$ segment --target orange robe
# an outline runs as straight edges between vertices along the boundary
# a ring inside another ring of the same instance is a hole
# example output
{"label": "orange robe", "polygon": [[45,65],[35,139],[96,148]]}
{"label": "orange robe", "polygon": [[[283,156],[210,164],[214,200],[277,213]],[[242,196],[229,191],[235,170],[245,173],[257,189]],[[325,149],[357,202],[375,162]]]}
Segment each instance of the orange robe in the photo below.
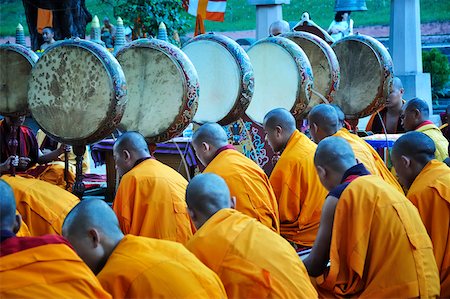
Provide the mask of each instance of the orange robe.
{"label": "orange robe", "polygon": [[185,195],[187,182],[178,172],[158,161],[153,159],[147,159],[137,165],[122,177],[113,205],[113,208],[119,220],[120,226],[124,233],[167,240],[176,241],[185,244],[192,235],[192,226],[185,200]]}
{"label": "orange robe", "polygon": [[[27,237],[31,236],[31,234],[29,230],[27,225],[23,222],[23,218],[21,221],[21,225],[19,230],[16,235],[19,237]],[[21,214],[17,211],[16,209],[16,214]]]}
{"label": "orange robe", "polygon": [[408,199],[416,206],[433,244],[433,249],[440,275],[441,287],[441,297],[446,298],[450,298],[450,168],[445,164],[436,160],[431,160],[424,168],[414,181],[407,194]]}
{"label": "orange robe", "polygon": [[364,164],[364,165],[371,174],[379,176],[384,180],[393,186],[399,191],[403,194],[403,189],[397,180],[387,167],[384,162],[374,148],[364,140],[358,136],[349,132],[347,129],[343,128],[333,135],[345,139],[349,143],[353,150],[355,155],[359,162]]}
{"label": "orange robe", "polygon": [[4,174],[1,178],[5,180],[13,189],[16,201],[16,208],[21,215],[24,223],[27,225],[31,236],[41,236],[47,234],[56,234],[61,235],[62,225],[66,216],[75,205],[79,203],[79,199],[72,194],[56,186],[38,179],[30,178],[26,178],[18,176],[14,177]]}
{"label": "orange robe", "polygon": [[233,149],[226,149],[218,154],[208,165],[203,173],[214,173],[222,177],[226,182],[230,190],[231,196],[236,196],[236,210],[256,219],[279,234],[279,221],[277,201],[271,185],[267,176],[261,168],[254,162],[239,152]]}
{"label": "orange robe", "polygon": [[[63,238],[58,236],[46,236],[42,237],[12,237],[1,242],[0,273],[0,298],[111,298],[111,296],[103,289],[95,276],[88,267],[69,246]],[[26,249],[22,249],[25,245]],[[4,251],[12,251],[7,253]]]}
{"label": "orange robe", "polygon": [[310,281],[306,269],[293,248],[286,240],[254,219],[232,209],[222,209],[213,215],[194,235],[186,246],[192,252],[208,267],[218,274],[223,283],[229,298],[317,298],[317,293]]}
{"label": "orange robe", "polygon": [[274,168],[270,177],[270,180],[278,202],[281,235],[290,241],[303,246],[312,246],[315,240],[319,226],[322,206],[327,193],[326,189],[322,185],[320,181],[314,165],[314,155],[317,145],[302,133],[296,130],[290,138],[280,158]]}
{"label": "orange robe", "polygon": [[390,185],[377,176],[367,175],[358,178],[351,182],[342,193],[336,207],[332,232],[330,251],[330,268],[325,274],[316,278],[319,294],[323,296],[381,298],[411,298],[415,297],[430,298],[438,296],[440,291],[439,280],[439,274],[433,254],[431,241],[416,209],[407,198]]}
{"label": "orange robe", "polygon": [[103,287],[115,298],[226,298],[226,293],[218,276],[201,262],[181,244],[174,242],[130,235],[126,235],[114,250],[104,267],[97,276]]}

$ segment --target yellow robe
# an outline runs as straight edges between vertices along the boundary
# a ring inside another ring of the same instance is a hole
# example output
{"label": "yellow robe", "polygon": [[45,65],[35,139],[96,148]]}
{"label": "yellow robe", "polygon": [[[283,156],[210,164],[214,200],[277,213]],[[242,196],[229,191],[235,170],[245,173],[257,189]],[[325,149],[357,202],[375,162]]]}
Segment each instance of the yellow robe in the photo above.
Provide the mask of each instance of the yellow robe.
{"label": "yellow robe", "polygon": [[131,234],[135,235],[175,241],[185,244],[192,235],[192,224],[187,209],[185,197],[187,182],[178,172],[158,161],[153,159],[147,159],[137,165],[122,177],[113,205],[113,208],[118,218],[122,231],[126,234]]}
{"label": "yellow robe", "polygon": [[[21,221],[21,225],[19,231],[15,234],[19,237],[27,237],[31,236],[31,234],[29,230],[27,225],[23,222],[23,218]],[[16,209],[16,214],[21,214],[17,211]]]}
{"label": "yellow robe", "polygon": [[431,160],[416,178],[410,188],[407,194],[408,199],[416,206],[433,244],[433,249],[440,275],[441,287],[441,298],[450,298],[450,169],[447,165],[436,160]]}
{"label": "yellow robe", "polygon": [[349,184],[342,193],[336,207],[332,231],[332,237],[330,249],[330,270],[316,279],[319,285],[318,291],[321,296],[381,298],[411,298],[415,297],[432,298],[440,295],[439,274],[433,254],[431,241],[416,209],[407,198],[380,178],[373,175],[366,175],[358,178]]}
{"label": "yellow robe", "polygon": [[449,143],[437,126],[433,124],[427,124],[416,129],[416,131],[421,132],[425,134],[431,138],[434,142],[436,147],[435,156],[436,159],[441,162],[447,158],[448,156]]}
{"label": "yellow robe", "polygon": [[236,196],[236,210],[256,219],[279,234],[279,221],[277,201],[271,185],[267,176],[259,166],[251,160],[236,150],[228,149],[219,153],[208,165],[203,173],[214,173],[222,177],[226,182],[230,190],[231,196]]}
{"label": "yellow robe", "polygon": [[38,179],[30,178],[26,178],[18,176],[14,177],[7,175],[1,177],[10,185],[14,192],[17,211],[21,214],[23,221],[28,227],[31,236],[41,236],[47,234],[56,234],[61,235],[62,225],[66,216],[75,205],[79,203],[79,199],[72,194],[56,186]]}
{"label": "yellow robe", "polygon": [[193,236],[186,246],[191,251],[208,267],[218,274],[223,283],[229,298],[317,298],[317,293],[312,285],[305,268],[295,251],[286,240],[254,219],[232,209],[222,209],[214,214]]}
{"label": "yellow robe", "polygon": [[347,129],[343,128],[338,131],[338,132],[333,135],[345,139],[349,143],[353,150],[355,155],[359,162],[364,164],[364,165],[371,174],[379,176],[384,180],[393,186],[399,191],[403,194],[403,189],[397,180],[394,176],[389,170],[379,155],[373,147],[361,138],[356,135],[351,133]]}
{"label": "yellow robe", "polygon": [[317,172],[314,165],[314,155],[317,145],[303,134],[296,130],[290,138],[279,160],[275,166],[271,175],[270,180],[278,202],[280,222],[280,231],[282,236],[291,241],[302,246],[312,246],[315,240],[318,230],[322,206],[326,196],[327,192],[320,182]]}
{"label": "yellow robe", "polygon": [[204,265],[181,244],[174,242],[149,238],[126,235],[114,250],[104,267],[97,276],[103,287],[115,298],[226,298],[226,294],[221,281],[216,274]]}

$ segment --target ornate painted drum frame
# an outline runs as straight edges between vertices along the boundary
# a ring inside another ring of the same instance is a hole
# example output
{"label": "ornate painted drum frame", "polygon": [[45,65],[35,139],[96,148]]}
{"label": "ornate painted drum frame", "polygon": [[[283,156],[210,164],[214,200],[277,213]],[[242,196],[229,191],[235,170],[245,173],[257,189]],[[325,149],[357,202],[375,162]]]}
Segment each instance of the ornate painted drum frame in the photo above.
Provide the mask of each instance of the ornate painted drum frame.
{"label": "ornate painted drum frame", "polygon": [[225,36],[212,33],[207,33],[195,37],[187,42],[184,47],[197,41],[212,41],[217,43],[226,49],[233,57],[240,71],[240,85],[238,93],[238,97],[235,101],[235,103],[232,108],[225,117],[217,121],[218,124],[223,125],[229,124],[239,119],[244,114],[250,103],[254,93],[254,77],[253,68],[247,54],[242,47],[233,40]]}
{"label": "ornate painted drum frame", "polygon": [[[22,45],[18,44],[1,44],[0,46],[0,50],[12,51],[17,53],[24,57],[31,65],[32,69],[34,66],[37,62],[39,58],[39,57],[36,53]],[[21,116],[25,115],[29,113],[29,107],[27,107],[27,109],[23,111],[19,111],[11,112],[0,111],[0,114],[4,116],[11,116],[9,117]],[[23,78],[24,80],[28,81],[31,75],[31,71],[28,76],[28,78]],[[22,81],[22,78],[16,78],[17,79]]]}
{"label": "ornate painted drum frame", "polygon": [[[339,63],[337,57],[335,53],[329,44],[322,39],[316,35],[308,32],[300,31],[292,32],[285,33],[280,36],[291,40],[296,43],[297,38],[306,40],[316,45],[320,49],[327,59],[328,67],[329,65],[330,75],[329,79],[330,83],[329,87],[326,93],[322,95],[331,103],[334,99],[336,92],[339,88],[340,76],[340,70]],[[305,115],[313,108],[308,105],[303,113]],[[314,78],[316,78],[318,74],[314,74]]]}
{"label": "ornate painted drum frame", "polygon": [[263,43],[272,43],[276,44],[280,46],[289,53],[294,60],[301,78],[301,79],[298,83],[298,87],[296,101],[290,111],[296,119],[301,118],[302,113],[307,107],[309,103],[311,97],[313,84],[313,74],[311,65],[304,51],[294,42],[286,38],[282,37],[274,36],[276,37],[268,37],[260,40],[253,44],[248,50],[248,52],[254,47],[259,45]]}
{"label": "ornate painted drum frame", "polygon": [[[367,107],[358,113],[352,114],[345,113],[346,119],[359,119],[373,114],[385,105],[387,99],[394,74],[394,68],[392,59],[387,49],[378,41],[374,38],[366,35],[358,34],[356,35],[348,36],[333,43],[331,47],[333,48],[337,45],[349,41],[358,41],[368,46],[374,53],[382,67],[380,70],[382,78],[375,97]],[[340,86],[341,90],[345,89],[345,86]]]}
{"label": "ornate painted drum frame", "polygon": [[118,51],[115,55],[118,58],[122,54],[129,49],[140,48],[149,48],[159,51],[164,54],[173,61],[177,68],[183,76],[183,88],[185,92],[183,99],[182,108],[173,123],[162,133],[155,136],[144,136],[149,143],[162,143],[180,135],[183,131],[192,121],[198,107],[199,89],[199,85],[198,76],[194,66],[185,53],[183,52],[177,47],[167,42],[153,38],[142,38],[134,41],[126,45]]}
{"label": "ornate painted drum frame", "polygon": [[[98,141],[111,134],[120,122],[127,102],[127,92],[125,76],[120,65],[114,56],[105,48],[93,42],[76,38],[74,39],[59,41],[48,47],[34,68],[32,74],[36,67],[40,62],[44,63],[43,58],[51,53],[55,48],[64,47],[75,47],[83,49],[95,56],[102,64],[106,70],[108,77],[112,94],[105,119],[100,124],[98,128],[90,136],[83,138],[66,138],[62,136],[58,136],[49,131],[38,122],[39,125],[44,132],[59,142],[76,146],[84,146]],[[31,96],[29,91],[29,102]]]}

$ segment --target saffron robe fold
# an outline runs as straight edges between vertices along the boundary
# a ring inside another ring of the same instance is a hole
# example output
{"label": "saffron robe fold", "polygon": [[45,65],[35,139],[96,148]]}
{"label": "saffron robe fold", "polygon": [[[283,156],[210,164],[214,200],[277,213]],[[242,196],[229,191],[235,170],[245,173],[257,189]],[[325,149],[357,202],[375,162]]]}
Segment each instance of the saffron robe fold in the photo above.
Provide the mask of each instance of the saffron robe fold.
{"label": "saffron robe fold", "polygon": [[292,135],[273,170],[270,176],[270,181],[278,202],[281,235],[290,241],[303,246],[312,247],[317,234],[320,221],[321,209],[327,193],[326,189],[321,184],[316,170],[314,164],[314,155],[317,145],[313,142],[305,135],[296,130]]}
{"label": "saffron robe fold", "polygon": [[439,280],[439,274],[433,254],[431,241],[416,209],[407,198],[390,185],[377,176],[368,175],[357,178],[349,183],[341,195],[335,210],[330,251],[330,269],[316,279],[320,296],[383,298],[407,298],[418,297],[425,298],[438,296],[440,291]]}
{"label": "saffron robe fold", "polygon": [[122,177],[117,192],[113,205],[113,208],[119,220],[120,226],[124,233],[167,240],[176,241],[185,244],[192,235],[192,224],[187,209],[185,197],[187,182],[178,172],[158,161],[153,159],[147,159],[137,165]]}
{"label": "saffron robe fold", "polygon": [[277,201],[271,185],[267,176],[261,168],[254,162],[239,152],[233,149],[226,149],[218,154],[208,165],[205,169],[203,173],[214,173],[222,177],[227,183],[231,196],[236,196],[236,210],[256,219],[279,234],[279,221]]}
{"label": "saffron robe fold", "polygon": [[214,214],[194,235],[186,246],[192,252],[208,267],[218,274],[223,283],[229,298],[317,298],[317,293],[312,285],[305,268],[292,246],[280,236],[256,220],[232,209],[222,209]]}
{"label": "saffron robe fold", "polygon": [[433,140],[436,146],[435,157],[438,161],[444,161],[449,155],[448,148],[449,150],[449,143],[440,130],[437,126],[429,121],[426,121],[426,122],[418,127],[415,131],[421,132],[425,134]]}
{"label": "saffron robe fold", "polygon": [[407,194],[407,198],[415,205],[425,226],[433,244],[433,250],[434,254],[440,274],[441,290],[441,298],[450,298],[450,169],[447,165],[436,160],[432,160],[427,164],[416,178],[410,188]]}

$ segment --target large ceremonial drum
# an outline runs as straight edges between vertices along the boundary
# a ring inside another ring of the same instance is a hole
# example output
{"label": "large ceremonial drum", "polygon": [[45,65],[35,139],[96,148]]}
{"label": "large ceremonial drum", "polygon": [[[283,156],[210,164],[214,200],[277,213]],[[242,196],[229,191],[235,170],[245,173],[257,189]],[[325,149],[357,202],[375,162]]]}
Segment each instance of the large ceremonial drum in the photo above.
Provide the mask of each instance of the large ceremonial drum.
{"label": "large ceremonial drum", "polygon": [[252,101],[246,111],[246,114],[255,122],[262,124],[265,114],[276,108],[284,108],[291,111],[295,118],[299,118],[308,105],[311,97],[311,91],[313,87],[313,73],[311,65],[305,53],[297,44],[290,40],[282,37],[268,37],[257,42],[247,51],[254,69],[255,79],[255,90]]}
{"label": "large ceremonial drum", "polygon": [[126,103],[126,85],[124,73],[116,59],[103,47],[95,43],[85,40],[76,39],[56,42],[47,49],[32,70],[29,86],[28,96],[30,109],[33,116],[45,133],[62,143],[78,146],[82,146],[95,142],[104,138],[112,132],[120,122]]}
{"label": "large ceremonial drum", "polygon": [[301,47],[310,61],[314,76],[314,87],[309,104],[308,105],[303,114],[305,115],[315,106],[321,103],[330,103],[333,101],[335,94],[339,87],[340,73],[338,60],[332,48],[321,38],[313,34],[306,32],[291,32],[280,35],[291,40]]}
{"label": "large ceremonial drum", "polygon": [[123,69],[127,80],[128,92],[128,104],[121,122],[121,127],[129,131],[138,131],[145,137],[147,141],[153,143],[166,141],[181,134],[191,121],[197,109],[199,92],[199,86],[197,72],[188,58],[181,50],[167,42],[156,39],[140,39],[132,42],[121,49],[116,56]]}
{"label": "large ceremonial drum", "polygon": [[345,114],[347,119],[358,119],[372,114],[384,106],[389,93],[389,89],[393,76],[393,62],[386,48],[379,42],[371,37],[363,35],[354,35],[343,38],[331,45],[338,59],[340,67],[341,75],[340,86],[335,95],[334,103],[340,106]]}
{"label": "large ceremonial drum", "polygon": [[252,99],[254,83],[253,70],[252,66],[248,57],[244,50],[234,41],[227,37],[213,34],[204,34],[191,39],[183,48],[183,50],[195,66],[199,77],[201,90],[198,110],[194,118],[195,122],[200,124],[208,122],[216,122],[222,125],[230,124],[240,118],[244,113]]}
{"label": "large ceremonial drum", "polygon": [[18,44],[2,44],[0,47],[0,115],[7,116],[19,116],[27,114],[29,112],[28,101],[28,87],[30,74],[33,67],[39,58],[34,52],[23,46]]}

